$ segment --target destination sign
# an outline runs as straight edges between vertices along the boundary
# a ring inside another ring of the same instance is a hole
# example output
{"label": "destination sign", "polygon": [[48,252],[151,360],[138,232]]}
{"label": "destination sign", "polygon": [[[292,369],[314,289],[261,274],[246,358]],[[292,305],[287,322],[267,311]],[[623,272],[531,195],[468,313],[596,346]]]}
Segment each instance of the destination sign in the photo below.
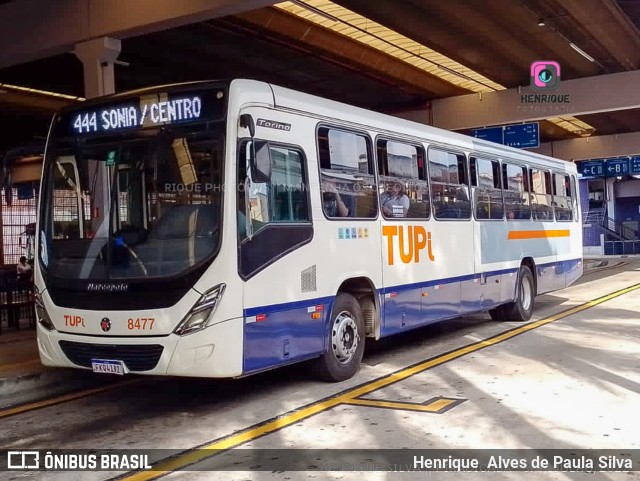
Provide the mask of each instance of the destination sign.
{"label": "destination sign", "polygon": [[182,91],[155,93],[124,100],[120,99],[103,104],[93,104],[84,109],[74,109],[59,116],[55,128],[56,135],[63,137],[71,136],[116,133],[138,129],[210,120],[222,120],[225,115],[227,101],[226,96],[226,88],[215,88],[196,91]]}
{"label": "destination sign", "polygon": [[178,121],[195,120],[199,119],[202,111],[202,100],[198,96],[189,98],[182,98],[169,101],[152,102],[146,103],[142,102],[137,105],[127,105],[103,109],[98,111],[80,112],[73,117],[73,130],[79,134],[139,127],[162,124],[171,123]]}

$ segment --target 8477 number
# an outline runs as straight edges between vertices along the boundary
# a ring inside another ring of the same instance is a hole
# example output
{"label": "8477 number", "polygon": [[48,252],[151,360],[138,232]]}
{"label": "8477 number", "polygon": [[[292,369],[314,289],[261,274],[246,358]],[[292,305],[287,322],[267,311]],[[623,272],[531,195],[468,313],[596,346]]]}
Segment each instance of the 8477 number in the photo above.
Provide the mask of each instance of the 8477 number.
{"label": "8477 number", "polygon": [[155,322],[155,318],[138,318],[134,319],[130,317],[127,322],[127,326],[129,330],[152,330],[154,322]]}

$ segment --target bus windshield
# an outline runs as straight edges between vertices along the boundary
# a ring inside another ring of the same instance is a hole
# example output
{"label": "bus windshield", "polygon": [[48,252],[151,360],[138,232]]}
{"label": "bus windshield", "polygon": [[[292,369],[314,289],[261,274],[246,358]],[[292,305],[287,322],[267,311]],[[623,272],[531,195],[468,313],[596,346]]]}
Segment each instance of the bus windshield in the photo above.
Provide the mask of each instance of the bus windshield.
{"label": "bus windshield", "polygon": [[217,127],[194,133],[184,128],[148,130],[106,139],[52,139],[45,159],[40,228],[39,255],[42,266],[47,275],[65,279],[105,280],[110,279],[143,279],[178,275],[209,260],[218,249],[221,227],[221,178],[223,151],[223,122]]}

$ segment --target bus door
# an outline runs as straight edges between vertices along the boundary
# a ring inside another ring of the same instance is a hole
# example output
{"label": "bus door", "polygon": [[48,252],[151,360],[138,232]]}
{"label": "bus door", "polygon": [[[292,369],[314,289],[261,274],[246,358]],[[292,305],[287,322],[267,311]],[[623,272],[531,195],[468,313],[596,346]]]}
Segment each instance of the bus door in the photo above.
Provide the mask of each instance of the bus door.
{"label": "bus door", "polygon": [[[244,372],[251,372],[287,363],[323,352],[323,324],[320,317],[313,316],[317,301],[304,301],[308,281],[315,282],[315,262],[312,252],[313,226],[310,213],[307,164],[303,149],[298,146],[276,140],[262,140],[256,137],[252,140],[240,140],[237,171],[239,188],[237,198],[237,216],[239,243],[239,272],[244,281],[243,302],[244,306],[245,338],[243,366]],[[316,308],[320,313],[329,305]]]}

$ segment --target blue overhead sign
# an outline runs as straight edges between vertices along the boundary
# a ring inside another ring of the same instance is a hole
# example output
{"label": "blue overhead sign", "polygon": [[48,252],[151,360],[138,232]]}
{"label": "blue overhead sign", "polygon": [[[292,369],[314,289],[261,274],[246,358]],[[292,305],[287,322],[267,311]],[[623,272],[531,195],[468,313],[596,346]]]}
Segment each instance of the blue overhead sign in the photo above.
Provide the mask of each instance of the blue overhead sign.
{"label": "blue overhead sign", "polygon": [[605,177],[605,172],[604,167],[605,163],[605,159],[591,159],[593,160],[582,161],[576,162],[577,166],[578,172],[583,178],[588,178]]}
{"label": "blue overhead sign", "polygon": [[536,122],[532,123],[512,125],[501,127],[495,127],[480,129],[476,129],[472,131],[472,135],[476,138],[493,142],[511,147],[522,148],[535,148],[540,146],[539,137],[539,124]]}
{"label": "blue overhead sign", "polygon": [[493,128],[476,129],[472,131],[474,137],[476,138],[493,142],[500,144],[503,144],[503,127],[491,127]]}
{"label": "blue overhead sign", "polygon": [[611,158],[605,160],[605,175],[609,177],[620,176],[629,174],[629,157],[622,157],[620,158]]}
{"label": "blue overhead sign", "polygon": [[506,126],[504,132],[504,144],[511,147],[522,148],[536,148],[540,146],[539,135],[539,125],[536,121],[535,123],[522,124]]}
{"label": "blue overhead sign", "polygon": [[629,173],[633,175],[640,175],[640,155],[635,155],[637,156],[631,156],[629,162]]}

